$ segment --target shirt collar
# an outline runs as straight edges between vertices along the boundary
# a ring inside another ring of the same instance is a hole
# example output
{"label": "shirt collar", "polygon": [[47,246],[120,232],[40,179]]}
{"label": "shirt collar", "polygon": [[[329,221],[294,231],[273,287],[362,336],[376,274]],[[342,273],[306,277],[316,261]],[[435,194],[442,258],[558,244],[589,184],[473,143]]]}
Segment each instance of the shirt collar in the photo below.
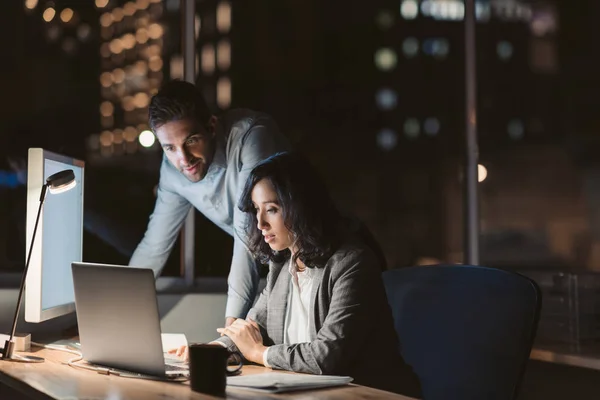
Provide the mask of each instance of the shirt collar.
{"label": "shirt collar", "polygon": [[[298,279],[298,272],[296,267],[296,263],[294,263],[292,258],[291,257],[288,263],[288,271],[292,277],[296,280]],[[303,275],[307,278],[311,278],[311,272],[312,272],[310,268],[306,267],[304,271],[303,270]]]}

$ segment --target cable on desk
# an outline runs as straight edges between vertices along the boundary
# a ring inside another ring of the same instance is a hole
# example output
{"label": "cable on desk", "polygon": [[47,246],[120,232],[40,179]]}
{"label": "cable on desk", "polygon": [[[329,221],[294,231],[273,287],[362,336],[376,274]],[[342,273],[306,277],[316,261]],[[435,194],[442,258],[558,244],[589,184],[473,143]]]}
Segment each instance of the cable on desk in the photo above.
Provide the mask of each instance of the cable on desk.
{"label": "cable on desk", "polygon": [[79,361],[83,360],[83,356],[81,352],[74,350],[58,345],[46,344],[35,342],[31,342],[31,346],[32,345],[48,349],[70,353],[76,355],[77,357],[72,358],[66,362],[62,362],[63,365],[68,365],[72,367],[76,367],[95,371],[99,373],[108,375],[108,368],[95,367],[83,365],[76,365],[75,363]]}
{"label": "cable on desk", "polygon": [[67,365],[71,367],[85,369],[93,371],[103,375],[111,375],[126,378],[167,381],[170,382],[184,382],[190,379],[187,376],[166,379],[149,375],[141,374],[125,371],[120,371],[104,367],[78,364],[78,362],[83,361],[83,356],[81,352],[58,345],[45,344],[34,342],[30,344],[40,347],[74,354],[78,357],[74,357],[65,362],[62,362],[63,365]]}
{"label": "cable on desk", "polygon": [[67,365],[80,368],[92,370],[101,373],[108,375],[108,372],[104,372],[103,370],[109,371],[107,368],[94,367],[82,365],[76,365],[73,363],[83,360],[83,356],[82,353],[76,350],[69,349],[63,346],[58,345],[46,344],[35,342],[31,342],[31,346],[32,345],[48,349],[70,353],[76,355],[77,357],[72,358],[66,362],[62,362],[63,365]]}
{"label": "cable on desk", "polygon": [[90,365],[77,364],[84,359],[81,355],[68,360],[65,364],[75,368],[80,368],[89,370],[94,371],[100,374],[105,375],[110,375],[119,377],[136,379],[153,380],[173,382],[184,382],[189,380],[189,377],[181,377],[167,378],[167,379],[159,377],[126,371],[121,371],[114,369],[109,368]]}
{"label": "cable on desk", "polygon": [[53,350],[61,351],[77,355],[81,355],[81,352],[67,348],[68,347],[58,345],[46,344],[35,342],[31,342],[31,345],[34,346],[40,347]]}

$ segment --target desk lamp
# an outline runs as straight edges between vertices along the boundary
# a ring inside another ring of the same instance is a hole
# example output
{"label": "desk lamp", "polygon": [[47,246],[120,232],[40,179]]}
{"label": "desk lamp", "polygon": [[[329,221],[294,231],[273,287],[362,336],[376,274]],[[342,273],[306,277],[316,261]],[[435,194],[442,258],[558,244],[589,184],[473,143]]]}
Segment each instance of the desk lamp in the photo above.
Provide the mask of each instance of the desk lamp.
{"label": "desk lamp", "polygon": [[12,325],[11,333],[9,339],[6,341],[2,350],[2,360],[9,360],[25,362],[42,362],[45,360],[41,357],[29,356],[13,355],[14,344],[13,339],[15,332],[23,294],[27,274],[39,220],[42,208],[45,198],[47,190],[52,194],[56,194],[65,192],[76,186],[75,176],[73,170],[63,170],[48,177],[45,184],[41,187],[40,201],[30,246],[27,257],[25,268],[22,276],[17,303]]}

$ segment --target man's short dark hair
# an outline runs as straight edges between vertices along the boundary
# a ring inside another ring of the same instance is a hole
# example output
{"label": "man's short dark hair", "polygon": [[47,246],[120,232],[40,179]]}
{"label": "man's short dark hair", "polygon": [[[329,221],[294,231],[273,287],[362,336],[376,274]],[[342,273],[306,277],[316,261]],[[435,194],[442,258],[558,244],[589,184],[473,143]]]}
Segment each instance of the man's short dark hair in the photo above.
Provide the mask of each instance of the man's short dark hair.
{"label": "man's short dark hair", "polygon": [[199,89],[194,85],[188,82],[177,80],[167,82],[152,98],[149,107],[149,124],[152,131],[169,122],[188,118],[192,118],[202,124],[206,124],[213,115]]}

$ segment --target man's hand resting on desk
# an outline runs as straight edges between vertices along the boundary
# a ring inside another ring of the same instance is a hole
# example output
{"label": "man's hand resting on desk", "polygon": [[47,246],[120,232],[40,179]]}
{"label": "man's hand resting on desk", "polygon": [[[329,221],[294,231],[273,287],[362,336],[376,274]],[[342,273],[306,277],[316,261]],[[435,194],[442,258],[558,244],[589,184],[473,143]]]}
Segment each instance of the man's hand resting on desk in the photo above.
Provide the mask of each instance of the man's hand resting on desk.
{"label": "man's hand resting on desk", "polygon": [[224,328],[218,328],[217,331],[223,335],[225,335],[232,339],[244,357],[249,361],[263,365],[263,354],[267,347],[263,345],[263,340],[258,326],[256,322],[251,320],[237,319],[231,325]]}

